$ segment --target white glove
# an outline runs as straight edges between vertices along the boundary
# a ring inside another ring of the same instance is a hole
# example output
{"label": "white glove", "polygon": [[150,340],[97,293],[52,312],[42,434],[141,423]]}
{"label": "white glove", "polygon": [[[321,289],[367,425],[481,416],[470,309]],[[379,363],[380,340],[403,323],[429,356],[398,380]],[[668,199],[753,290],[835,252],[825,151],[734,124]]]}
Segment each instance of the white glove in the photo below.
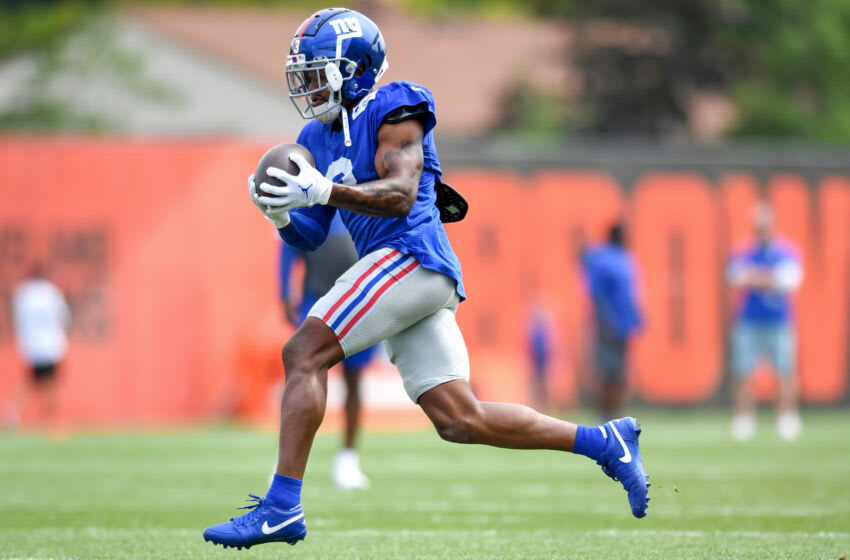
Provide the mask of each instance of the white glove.
{"label": "white glove", "polygon": [[262,190],[275,196],[260,196],[258,202],[268,206],[288,210],[293,208],[318,204],[327,204],[334,184],[323,175],[298,153],[290,155],[290,160],[298,166],[300,172],[296,177],[276,167],[269,167],[266,172],[268,176],[276,178],[285,184],[281,186],[275,186],[264,182],[261,186]]}
{"label": "white glove", "polygon": [[252,202],[257,206],[267,219],[273,223],[277,229],[281,229],[289,225],[290,219],[288,211],[281,208],[272,208],[258,201],[259,198],[254,181],[254,174],[252,173],[249,178],[249,192]]}

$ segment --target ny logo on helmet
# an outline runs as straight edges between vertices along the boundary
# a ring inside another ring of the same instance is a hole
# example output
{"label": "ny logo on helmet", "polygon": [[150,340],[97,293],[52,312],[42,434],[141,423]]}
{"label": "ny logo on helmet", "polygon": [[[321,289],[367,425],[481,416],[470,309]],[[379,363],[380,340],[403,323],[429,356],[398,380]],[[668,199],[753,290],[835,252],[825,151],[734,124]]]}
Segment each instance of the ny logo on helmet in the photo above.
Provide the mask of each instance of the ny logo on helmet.
{"label": "ny logo on helmet", "polygon": [[329,21],[337,35],[351,33],[355,36],[360,36],[362,33],[361,27],[359,21],[353,17],[347,17],[343,18],[337,19]]}

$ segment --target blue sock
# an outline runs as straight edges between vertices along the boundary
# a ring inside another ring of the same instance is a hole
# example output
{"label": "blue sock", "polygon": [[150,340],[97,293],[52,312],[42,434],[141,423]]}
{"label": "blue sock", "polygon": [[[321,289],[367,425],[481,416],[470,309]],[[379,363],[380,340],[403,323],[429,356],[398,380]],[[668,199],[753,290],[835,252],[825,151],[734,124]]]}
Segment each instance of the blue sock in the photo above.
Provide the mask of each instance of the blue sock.
{"label": "blue sock", "polygon": [[302,481],[300,480],[284,476],[279,474],[275,474],[270,488],[266,496],[276,505],[287,508],[292,507],[300,503],[300,498],[302,485]]}
{"label": "blue sock", "polygon": [[574,446],[573,453],[586,456],[593,460],[598,460],[604,451],[606,444],[606,439],[599,427],[589,427],[578,425],[577,432]]}

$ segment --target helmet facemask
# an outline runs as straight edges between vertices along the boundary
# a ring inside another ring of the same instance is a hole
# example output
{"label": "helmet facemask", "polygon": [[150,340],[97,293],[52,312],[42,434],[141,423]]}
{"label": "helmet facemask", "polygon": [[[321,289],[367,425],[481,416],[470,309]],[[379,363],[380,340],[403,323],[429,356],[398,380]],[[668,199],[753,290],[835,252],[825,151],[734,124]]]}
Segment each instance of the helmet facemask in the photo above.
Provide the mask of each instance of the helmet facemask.
{"label": "helmet facemask", "polygon": [[[342,90],[344,82],[354,77],[358,65],[345,57],[334,58],[318,57],[308,62],[304,54],[296,54],[288,56],[285,70],[290,99],[302,117],[306,119],[316,118],[321,122],[326,124],[332,122],[338,117],[342,108]],[[312,97],[323,91],[329,91],[328,99],[326,103],[314,106]]]}

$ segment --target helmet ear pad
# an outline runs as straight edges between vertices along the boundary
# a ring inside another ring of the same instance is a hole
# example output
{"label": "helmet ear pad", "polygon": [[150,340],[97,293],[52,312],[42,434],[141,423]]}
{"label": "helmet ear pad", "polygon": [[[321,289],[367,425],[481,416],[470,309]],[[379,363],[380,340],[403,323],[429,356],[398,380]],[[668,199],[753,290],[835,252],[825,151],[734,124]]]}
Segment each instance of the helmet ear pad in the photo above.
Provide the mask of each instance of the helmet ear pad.
{"label": "helmet ear pad", "polygon": [[325,76],[329,87],[333,92],[337,92],[342,88],[343,82],[343,77],[337,65],[330,61],[325,67]]}
{"label": "helmet ear pad", "polygon": [[[366,74],[368,66],[368,61],[360,61],[355,67],[355,62],[350,62],[344,65],[344,69],[345,73],[340,75],[340,89],[333,89],[333,91],[341,91],[343,97],[347,99],[353,99],[358,86],[362,87],[362,81],[358,83],[358,79],[362,77]],[[331,75],[328,74],[328,82],[332,89],[334,85],[331,79]],[[334,66],[330,62],[327,66]]]}

